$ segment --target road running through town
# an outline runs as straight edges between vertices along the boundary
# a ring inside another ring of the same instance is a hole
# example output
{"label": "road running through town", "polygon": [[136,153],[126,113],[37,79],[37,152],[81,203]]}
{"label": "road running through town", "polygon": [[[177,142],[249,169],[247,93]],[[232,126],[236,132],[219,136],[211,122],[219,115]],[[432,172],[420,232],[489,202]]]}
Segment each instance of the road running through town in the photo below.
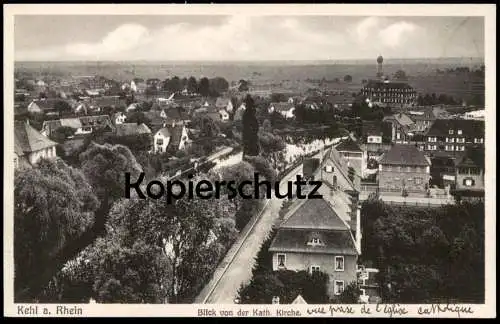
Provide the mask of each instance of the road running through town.
{"label": "road running through town", "polygon": [[[196,299],[194,303],[221,304],[233,304],[240,286],[249,282],[252,276],[252,269],[254,265],[256,256],[262,244],[267,237],[279,216],[279,212],[283,203],[283,199],[272,198],[267,201],[265,207],[257,218],[254,224],[248,224],[252,227],[236,241],[217,268],[211,280]],[[294,181],[297,175],[302,173],[302,163],[285,176],[281,181],[280,189],[286,191],[287,181]],[[320,152],[312,157],[320,157]]]}

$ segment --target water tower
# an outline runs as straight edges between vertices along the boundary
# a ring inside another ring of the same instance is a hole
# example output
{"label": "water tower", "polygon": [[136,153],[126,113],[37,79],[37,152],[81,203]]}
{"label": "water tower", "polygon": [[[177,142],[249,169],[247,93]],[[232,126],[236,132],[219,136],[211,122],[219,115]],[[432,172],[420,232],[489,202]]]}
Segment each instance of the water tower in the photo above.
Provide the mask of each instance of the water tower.
{"label": "water tower", "polygon": [[382,70],[383,58],[380,54],[377,58],[377,77],[381,77],[383,74]]}

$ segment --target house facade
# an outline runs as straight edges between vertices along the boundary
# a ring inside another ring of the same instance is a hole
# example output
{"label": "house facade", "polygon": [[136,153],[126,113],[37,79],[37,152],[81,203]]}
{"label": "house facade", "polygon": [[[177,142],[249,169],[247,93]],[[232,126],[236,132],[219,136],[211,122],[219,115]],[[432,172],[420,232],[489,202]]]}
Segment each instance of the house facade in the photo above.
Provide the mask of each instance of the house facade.
{"label": "house facade", "polygon": [[98,116],[85,116],[74,118],[65,118],[57,120],[52,120],[44,121],[42,125],[42,129],[41,133],[46,136],[49,136],[60,127],[70,127],[75,131],[74,135],[86,135],[98,130],[102,130],[106,132],[110,132],[114,131],[114,126],[111,121],[108,115],[100,115]]}
{"label": "house facade", "polygon": [[28,112],[33,113],[53,114],[51,115],[58,114],[58,113],[56,109],[56,105],[55,105],[58,100],[50,99],[41,99],[39,100],[34,100],[29,104],[27,108]]}
{"label": "house facade", "polygon": [[484,148],[485,128],[485,122],[477,120],[449,119],[437,119],[428,131],[425,138],[426,142],[419,144],[421,149],[430,154],[442,154],[453,157],[462,156],[467,148],[478,146]]}
{"label": "house facade", "polygon": [[387,192],[399,192],[403,193],[403,189],[408,193],[419,193],[423,194],[427,192],[430,176],[430,161],[415,145],[409,144],[394,144],[392,148],[384,154],[379,162],[379,172],[378,176],[379,186],[379,190]]}
{"label": "house facade", "polygon": [[355,240],[347,224],[337,215],[333,206],[323,199],[308,199],[297,201],[297,205],[292,207],[285,216],[283,221],[279,226],[275,237],[271,244],[269,251],[273,254],[272,265],[274,271],[284,270],[316,272],[322,272],[327,274],[329,278],[328,285],[328,294],[332,297],[340,295],[348,284],[358,279],[356,274],[358,255]]}
{"label": "house facade", "polygon": [[232,112],[234,107],[233,108],[233,104],[230,98],[228,98],[218,97],[215,103],[215,107],[220,110],[225,110],[228,112]]}
{"label": "house facade", "polygon": [[57,143],[44,136],[32,127],[26,122],[19,122],[15,121],[15,132],[14,145],[15,151],[14,164],[16,168],[21,169],[31,166],[35,166],[42,158],[47,159],[53,159],[57,158],[56,148]]}
{"label": "house facade", "polygon": [[465,155],[460,159],[456,165],[456,190],[461,191],[469,191],[484,192],[485,186],[485,181],[484,177],[485,173],[484,160],[485,155],[483,149],[468,149]]}
{"label": "house facade", "polygon": [[156,132],[153,138],[153,147],[155,153],[164,153],[168,151],[175,152],[186,149],[189,142],[189,138],[186,126],[181,125],[169,126],[167,125]]}
{"label": "house facade", "polygon": [[393,143],[404,144],[409,143],[416,131],[416,124],[407,114],[403,113],[398,113],[391,116],[388,116],[383,119],[383,122],[391,123],[391,139]]}
{"label": "house facade", "polygon": [[410,111],[408,112],[408,116],[412,119],[415,124],[414,129],[414,133],[423,135],[424,134],[429,130],[436,119],[436,118],[431,108],[427,110],[423,111]]}
{"label": "house facade", "polygon": [[355,171],[355,176],[364,177],[365,172],[367,165],[367,158],[366,153],[360,147],[353,139],[349,137],[348,139],[343,141],[335,147],[340,154],[347,162],[347,168],[352,167]]}
{"label": "house facade", "polygon": [[403,107],[410,107],[416,105],[417,93],[408,83],[402,82],[393,82],[386,80],[369,80],[361,91],[362,95],[367,98],[373,103],[380,106]]}

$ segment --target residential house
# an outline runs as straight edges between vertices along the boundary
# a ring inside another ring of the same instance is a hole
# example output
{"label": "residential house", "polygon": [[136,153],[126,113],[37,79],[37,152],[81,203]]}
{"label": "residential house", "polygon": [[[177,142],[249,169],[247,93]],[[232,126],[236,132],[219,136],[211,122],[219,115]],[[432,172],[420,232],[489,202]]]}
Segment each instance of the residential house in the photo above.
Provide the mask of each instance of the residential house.
{"label": "residential house", "polygon": [[240,104],[240,105],[235,111],[233,118],[234,121],[241,121],[243,119],[243,115],[246,109],[246,106],[244,102]]}
{"label": "residential house", "polygon": [[355,172],[355,177],[364,177],[365,172],[367,165],[367,159],[366,154],[354,140],[350,137],[335,146],[336,149],[347,162],[347,166],[353,168]]}
{"label": "residential house", "polygon": [[484,149],[478,148],[469,148],[466,153],[456,164],[456,192],[476,192],[482,194],[484,197],[485,181],[484,177],[485,175],[485,154]]}
{"label": "residential house", "polygon": [[118,112],[114,114],[113,115],[113,120],[115,125],[121,124],[125,123],[127,116],[122,112]]}
{"label": "residential house", "polygon": [[89,102],[90,108],[96,110],[100,111],[104,108],[111,108],[116,109],[120,107],[124,107],[126,103],[122,100],[121,100],[119,96],[104,96],[102,97],[94,98]]}
{"label": "residential house", "polygon": [[221,110],[225,110],[230,113],[233,111],[233,104],[230,98],[228,98],[218,97],[215,103],[216,108],[220,111]]}
{"label": "residential house", "polygon": [[28,106],[27,108],[29,113],[41,113],[49,115],[57,115],[58,113],[57,109],[56,108],[56,103],[61,100],[59,99],[36,99],[38,100],[33,100]]}
{"label": "residential house", "polygon": [[152,133],[148,126],[143,123],[139,124],[135,123],[122,123],[115,126],[116,128],[116,135],[119,136],[130,136],[137,135],[150,134]]}
{"label": "residential house", "polygon": [[184,108],[180,106],[176,106],[169,109],[163,109],[160,114],[160,115],[167,124],[171,125],[175,124],[176,125],[184,125],[190,121],[191,119],[188,113]]}
{"label": "residential house", "polygon": [[40,134],[37,130],[30,126],[28,122],[16,121],[14,129],[14,149],[15,153],[14,162],[15,169],[23,169],[37,164],[42,158],[49,159],[54,159],[57,157],[56,150],[57,143]]}
{"label": "residential house", "polygon": [[332,297],[341,294],[347,285],[357,280],[356,268],[359,252],[356,246],[356,241],[347,223],[337,215],[335,208],[324,199],[305,199],[297,201],[284,216],[284,220],[280,225],[268,251],[272,253],[272,266],[274,271],[284,270],[307,271],[311,273],[318,272],[326,273],[329,277],[328,286],[328,294]]}
{"label": "residential house", "polygon": [[293,103],[287,102],[274,102],[272,103],[271,103],[268,109],[268,111],[270,114],[274,112],[276,112],[280,113],[283,117],[287,119],[294,118],[294,114],[295,108]]}
{"label": "residential house", "polygon": [[420,148],[433,155],[443,155],[455,157],[463,155],[467,148],[477,146],[484,147],[485,127],[485,122],[477,120],[451,119],[437,119],[428,131],[426,135],[426,142],[420,144]]}
{"label": "residential house", "polygon": [[109,132],[114,131],[114,127],[108,115],[102,115],[98,116],[84,116],[72,118],[66,118],[55,120],[48,120],[43,122],[41,134],[49,136],[60,127],[70,127],[75,131],[74,135],[84,135],[89,134],[97,130],[101,130],[105,132]]}
{"label": "residential house", "polygon": [[383,119],[384,122],[390,122],[392,130],[391,134],[392,142],[395,143],[404,144],[409,142],[415,133],[416,129],[416,125],[414,121],[405,113],[398,113],[391,116],[388,116]]}
{"label": "residential house", "polygon": [[434,114],[432,109],[426,109],[428,110],[420,111],[410,111],[409,110],[408,115],[410,118],[415,124],[414,129],[414,133],[417,134],[425,134],[430,128],[436,119],[436,117]]}
{"label": "residential house", "polygon": [[167,125],[156,132],[153,139],[153,145],[155,153],[163,153],[168,151],[175,152],[179,150],[184,150],[189,142],[189,138],[186,126],[181,125],[171,126]]}
{"label": "residential house", "polygon": [[366,143],[371,144],[382,144],[383,140],[383,133],[382,128],[380,124],[373,124],[375,123],[365,125],[365,123],[363,123],[363,133],[365,139],[366,137]]}
{"label": "residential house", "polygon": [[426,193],[427,191],[430,178],[430,161],[415,145],[409,144],[394,144],[390,151],[385,153],[379,162],[379,191],[399,192],[402,194],[404,189],[408,193]]}

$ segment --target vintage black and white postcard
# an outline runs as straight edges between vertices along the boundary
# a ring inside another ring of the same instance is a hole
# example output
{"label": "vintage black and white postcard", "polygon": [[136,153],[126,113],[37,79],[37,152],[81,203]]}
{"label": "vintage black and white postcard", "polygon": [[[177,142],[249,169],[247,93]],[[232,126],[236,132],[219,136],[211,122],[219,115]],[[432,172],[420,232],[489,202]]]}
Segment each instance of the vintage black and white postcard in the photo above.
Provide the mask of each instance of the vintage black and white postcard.
{"label": "vintage black and white postcard", "polygon": [[161,5],[143,4],[85,5],[9,5],[4,6],[4,315],[16,317],[169,316],[206,317],[423,317],[479,318],[496,316],[496,188],[496,98],[496,18],[494,5],[285,5]]}

